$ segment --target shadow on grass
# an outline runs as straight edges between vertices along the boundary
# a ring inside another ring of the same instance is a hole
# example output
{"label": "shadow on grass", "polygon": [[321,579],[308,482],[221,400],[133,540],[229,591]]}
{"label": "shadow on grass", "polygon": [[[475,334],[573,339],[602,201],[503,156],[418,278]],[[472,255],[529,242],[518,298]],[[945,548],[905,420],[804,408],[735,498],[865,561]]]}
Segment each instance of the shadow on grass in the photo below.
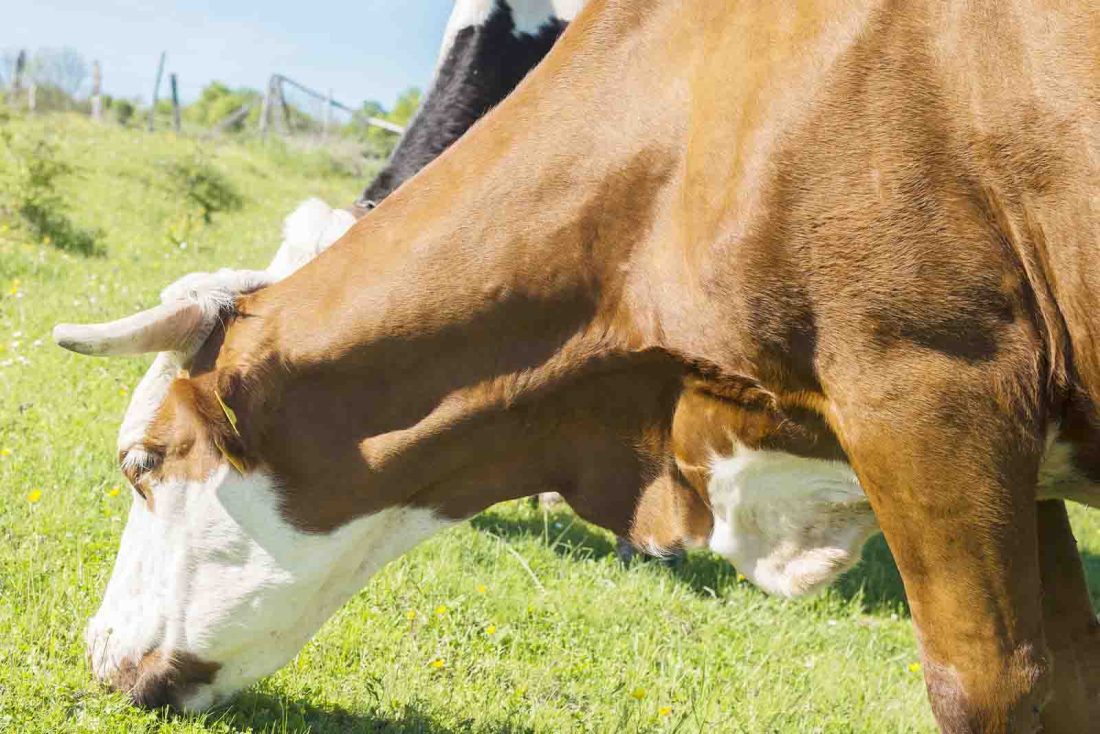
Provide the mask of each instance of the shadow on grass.
{"label": "shadow on grass", "polygon": [[[453,726],[439,722],[428,712],[413,704],[405,704],[399,711],[377,714],[351,711],[339,706],[320,706],[298,700],[291,700],[261,692],[246,692],[222,711],[209,717],[208,722],[222,722],[234,730],[249,730],[293,734],[342,734],[346,733],[397,734],[448,734],[471,731],[472,721]],[[504,721],[491,724],[489,730],[503,734],[528,734],[532,729]]]}
{"label": "shadow on grass", "polygon": [[570,558],[603,558],[615,554],[615,544],[608,533],[584,521],[567,509],[562,508],[541,513],[519,517],[507,517],[491,512],[478,515],[471,519],[471,525],[478,530],[503,538],[541,538],[556,554]]}
{"label": "shadow on grass", "polygon": [[1082,558],[1091,598],[1094,609],[1100,610],[1100,556],[1089,552],[1082,552]]}
{"label": "shadow on grass", "polygon": [[[564,508],[532,516],[508,517],[490,513],[477,516],[471,522],[474,527],[502,538],[536,537],[549,544],[554,553],[567,558],[604,558],[615,554],[615,545],[608,533],[593,527]],[[900,575],[885,539],[881,534],[876,534],[863,547],[860,562],[832,585],[831,592],[847,600],[857,599],[863,611],[868,614],[897,613],[908,617],[909,609]],[[632,563],[660,563],[668,567],[673,575],[699,595],[716,596],[737,582],[737,573],[733,566],[717,555],[703,551],[694,551],[681,558],[670,560],[636,556]],[[1082,559],[1094,607],[1100,608],[1100,556],[1083,550]]]}
{"label": "shadow on grass", "polygon": [[[587,523],[566,509],[532,516],[510,517],[489,513],[475,517],[471,522],[476,529],[504,538],[535,537],[547,542],[555,553],[568,558],[604,558],[615,554],[615,545],[608,534]],[[858,598],[867,613],[908,612],[900,576],[884,539],[878,534],[864,546],[860,563],[833,584],[833,591],[846,599]],[[689,553],[678,559],[648,559],[639,555],[633,563],[660,563],[668,567],[673,575],[699,595],[714,596],[737,584],[737,571],[728,561],[714,554],[704,551]]]}
{"label": "shadow on grass", "polygon": [[835,593],[846,599],[858,598],[863,611],[870,614],[897,613],[903,616],[909,616],[909,609],[901,577],[885,539],[881,534],[876,534],[863,546],[860,563],[841,576],[832,586]]}

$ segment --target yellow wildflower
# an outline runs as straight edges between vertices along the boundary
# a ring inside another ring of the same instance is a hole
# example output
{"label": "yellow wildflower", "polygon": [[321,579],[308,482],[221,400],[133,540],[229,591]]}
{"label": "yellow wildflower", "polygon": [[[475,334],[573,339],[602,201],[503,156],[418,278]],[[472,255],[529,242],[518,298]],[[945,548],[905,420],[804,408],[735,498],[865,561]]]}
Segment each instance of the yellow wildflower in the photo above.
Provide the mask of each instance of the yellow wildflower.
{"label": "yellow wildflower", "polygon": [[441,658],[436,658],[429,663],[430,667],[436,670],[443,669],[446,665],[445,661]]}
{"label": "yellow wildflower", "polygon": [[447,613],[448,609],[445,605],[439,605],[434,609],[436,616],[442,616]]}
{"label": "yellow wildflower", "polygon": [[663,706],[658,709],[658,716],[664,717],[669,715],[672,711],[672,706]]}
{"label": "yellow wildflower", "polygon": [[485,594],[487,591],[487,589],[486,585],[482,584],[478,584],[476,588],[477,593],[481,594]]}
{"label": "yellow wildflower", "polygon": [[497,629],[496,625],[490,624],[485,629],[485,634],[491,636],[496,633]]}
{"label": "yellow wildflower", "polygon": [[417,616],[417,612],[415,610],[411,609],[406,612],[406,618],[410,620],[414,620]]}
{"label": "yellow wildflower", "polygon": [[119,496],[120,492],[121,492],[120,487],[116,486],[111,488],[107,491],[107,496],[111,498]]}
{"label": "yellow wildflower", "polygon": [[15,279],[11,281],[11,285],[9,291],[9,295],[15,295],[19,292],[21,283],[20,279]]}
{"label": "yellow wildflower", "polygon": [[2,448],[4,449],[0,449],[0,456],[5,456],[3,457],[9,456],[12,454],[11,450],[7,448]]}
{"label": "yellow wildflower", "polygon": [[39,502],[42,496],[42,491],[39,489],[34,489],[26,495],[27,501],[32,504]]}
{"label": "yellow wildflower", "polygon": [[636,700],[640,701],[646,697],[646,691],[640,687],[636,687],[631,691],[630,696]]}
{"label": "yellow wildflower", "polygon": [[921,671],[921,664],[918,662],[913,662],[908,665],[908,670],[911,672],[916,673]]}

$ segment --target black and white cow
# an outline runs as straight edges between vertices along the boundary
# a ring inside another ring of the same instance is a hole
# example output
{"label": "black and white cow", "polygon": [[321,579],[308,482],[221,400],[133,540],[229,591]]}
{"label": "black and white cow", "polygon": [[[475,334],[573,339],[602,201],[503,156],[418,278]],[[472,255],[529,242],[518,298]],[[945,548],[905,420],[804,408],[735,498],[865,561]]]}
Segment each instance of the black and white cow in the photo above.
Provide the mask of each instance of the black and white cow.
{"label": "black and white cow", "polygon": [[547,53],[565,28],[584,5],[586,0],[457,0],[446,29],[434,78],[417,114],[410,123],[387,164],[365,190],[355,206],[360,214],[372,208],[451,145],[476,121],[504,98]]}

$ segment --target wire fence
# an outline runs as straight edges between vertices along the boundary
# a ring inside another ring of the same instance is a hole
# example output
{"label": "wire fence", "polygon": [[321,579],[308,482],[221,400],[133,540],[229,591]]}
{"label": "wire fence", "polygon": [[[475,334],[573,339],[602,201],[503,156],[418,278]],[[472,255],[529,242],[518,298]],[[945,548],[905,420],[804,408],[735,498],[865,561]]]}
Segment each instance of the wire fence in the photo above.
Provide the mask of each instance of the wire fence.
{"label": "wire fence", "polygon": [[270,79],[263,99],[259,122],[259,130],[263,135],[272,132],[282,135],[312,135],[324,138],[338,130],[356,127],[375,127],[397,135],[403,132],[402,127],[384,119],[367,115],[336,100],[331,92],[323,93],[313,89],[284,75],[274,74]]}
{"label": "wire fence", "polygon": [[166,54],[159,54],[148,101],[118,99],[102,94],[103,76],[99,62],[88,63],[73,49],[42,49],[30,54],[25,50],[0,51],[0,99],[10,107],[35,112],[71,111],[82,112],[97,120],[108,119],[153,130],[169,127],[181,133],[200,135],[235,134],[273,136],[309,146],[339,145],[344,148],[358,140],[366,157],[384,157],[403,130],[400,125],[337,100],[331,91],[321,92],[283,74],[272,74],[263,92],[244,89],[232,90],[220,84],[224,98],[203,106],[201,98],[185,109],[179,100],[179,79],[175,73],[166,73]]}
{"label": "wire fence", "polygon": [[103,70],[98,62],[89,63],[73,49],[0,50],[0,109],[35,115],[59,112],[83,114],[100,123],[121,125],[134,130],[173,130],[180,135],[197,139],[231,136],[240,139],[272,140],[292,148],[323,154],[332,164],[354,176],[366,176],[388,158],[403,131],[402,126],[381,116],[387,114],[403,120],[411,114],[406,96],[400,99],[392,112],[387,113],[375,102],[357,108],[335,98],[332,92],[322,92],[284,74],[272,73],[263,91],[246,88],[232,88],[218,82],[205,83],[197,98],[181,104],[179,76],[171,71],[166,54],[159,54],[149,68],[150,90],[144,98],[114,98],[106,93]]}

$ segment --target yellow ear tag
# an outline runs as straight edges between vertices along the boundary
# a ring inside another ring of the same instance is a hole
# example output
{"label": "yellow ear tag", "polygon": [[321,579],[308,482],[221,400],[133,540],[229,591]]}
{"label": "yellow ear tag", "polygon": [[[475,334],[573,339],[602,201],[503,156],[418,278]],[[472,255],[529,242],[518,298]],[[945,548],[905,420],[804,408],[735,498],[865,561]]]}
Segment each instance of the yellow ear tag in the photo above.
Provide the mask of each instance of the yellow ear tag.
{"label": "yellow ear tag", "polygon": [[244,467],[238,459],[231,454],[222,446],[220,442],[214,442],[223,456],[238,473],[242,475],[246,474]]}
{"label": "yellow ear tag", "polygon": [[[217,391],[215,389],[214,394],[218,403],[230,424],[231,427],[236,436],[241,437],[238,427],[236,414],[233,409],[228,406]],[[219,450],[223,456],[237,472],[243,475],[246,473],[243,466],[240,461],[226,450],[224,446],[219,442],[215,442]]]}
{"label": "yellow ear tag", "polygon": [[238,429],[237,418],[235,412],[224,401],[218,392],[215,389],[214,394],[218,403],[229,422],[235,434],[240,438],[241,435]]}
{"label": "yellow ear tag", "polygon": [[245,475],[244,466],[238,458],[233,456],[233,454],[219,446],[218,448],[221,449],[221,456],[225,457],[231,467],[236,470],[238,474]]}

